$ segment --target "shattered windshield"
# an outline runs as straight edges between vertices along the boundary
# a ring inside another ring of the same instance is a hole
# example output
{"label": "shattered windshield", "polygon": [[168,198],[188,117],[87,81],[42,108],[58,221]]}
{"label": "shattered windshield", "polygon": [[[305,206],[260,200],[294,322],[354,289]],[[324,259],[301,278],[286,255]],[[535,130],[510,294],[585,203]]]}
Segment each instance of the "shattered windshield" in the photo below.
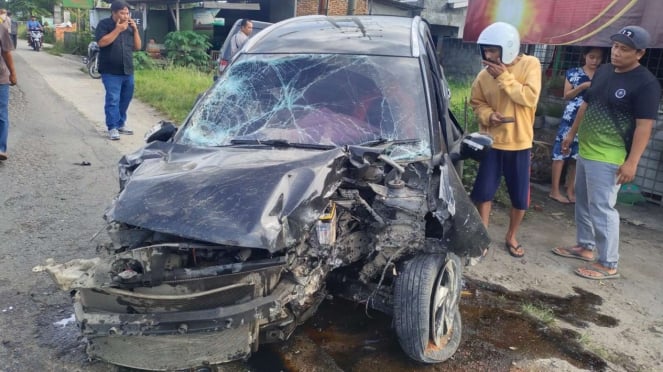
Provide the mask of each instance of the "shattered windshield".
{"label": "shattered windshield", "polygon": [[337,146],[368,143],[375,141],[407,140],[410,155],[430,156],[430,139],[424,90],[417,58],[345,55],[312,55],[242,55],[229,69],[198,106],[180,135],[178,142],[199,146],[224,146],[239,142],[276,140],[304,144],[319,144]]}

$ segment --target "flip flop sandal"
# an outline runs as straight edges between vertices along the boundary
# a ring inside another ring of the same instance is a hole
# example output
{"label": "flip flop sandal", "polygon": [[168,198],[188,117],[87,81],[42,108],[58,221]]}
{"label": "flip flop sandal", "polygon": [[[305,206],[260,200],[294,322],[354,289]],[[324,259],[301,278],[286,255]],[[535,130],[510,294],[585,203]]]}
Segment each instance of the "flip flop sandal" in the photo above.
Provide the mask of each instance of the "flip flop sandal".
{"label": "flip flop sandal", "polygon": [[571,204],[570,200],[566,197],[563,196],[559,197],[554,197],[550,195],[548,195],[548,198],[561,204]]}
{"label": "flip flop sandal", "polygon": [[590,258],[582,256],[580,253],[576,252],[569,247],[556,247],[551,250],[552,252],[553,253],[559,256],[568,258],[572,258],[581,260],[589,262],[594,262],[596,259],[596,254],[595,254]]}
{"label": "flip flop sandal", "polygon": [[514,246],[507,242],[505,242],[505,247],[511,256],[516,258],[520,258],[524,256],[524,252],[521,254],[516,253],[517,250],[522,248],[522,246],[523,245],[519,244],[516,246]]}
{"label": "flip flop sandal", "polygon": [[615,279],[620,277],[619,272],[612,274],[605,270],[599,269],[592,266],[588,266],[581,269],[589,271],[600,274],[602,275],[596,276],[589,275],[582,273],[579,269],[573,270],[575,274],[584,278],[592,280],[596,280]]}

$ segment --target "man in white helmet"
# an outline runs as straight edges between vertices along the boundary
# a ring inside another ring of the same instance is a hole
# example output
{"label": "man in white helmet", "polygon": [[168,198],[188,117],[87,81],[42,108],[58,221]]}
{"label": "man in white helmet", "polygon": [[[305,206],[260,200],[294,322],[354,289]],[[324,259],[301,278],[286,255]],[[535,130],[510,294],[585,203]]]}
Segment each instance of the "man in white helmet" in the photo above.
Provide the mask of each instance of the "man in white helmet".
{"label": "man in white helmet", "polygon": [[488,227],[492,201],[503,176],[505,180],[512,205],[509,226],[505,236],[505,248],[513,257],[522,257],[525,252],[516,235],[529,205],[529,193],[530,161],[533,138],[533,124],[541,87],[541,63],[536,57],[520,54],[520,39],[517,29],[512,25],[502,22],[497,22],[484,29],[480,35],[478,41],[485,68],[477,76],[472,86],[470,103],[478,118],[481,130],[492,135],[494,142],[491,150],[481,162],[471,195],[485,226]]}

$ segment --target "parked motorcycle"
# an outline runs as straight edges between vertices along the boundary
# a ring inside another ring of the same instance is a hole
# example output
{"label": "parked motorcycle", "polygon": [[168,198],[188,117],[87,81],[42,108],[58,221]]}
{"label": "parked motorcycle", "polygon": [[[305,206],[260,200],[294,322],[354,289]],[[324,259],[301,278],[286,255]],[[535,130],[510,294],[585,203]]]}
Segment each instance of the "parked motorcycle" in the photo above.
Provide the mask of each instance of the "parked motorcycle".
{"label": "parked motorcycle", "polygon": [[28,41],[33,50],[38,51],[41,49],[43,41],[42,40],[42,31],[40,30],[34,29],[36,30],[30,30],[29,32],[29,36]]}
{"label": "parked motorcycle", "polygon": [[83,62],[86,66],[89,74],[91,78],[98,79],[102,77],[98,70],[98,55],[100,50],[98,45],[96,41],[91,41],[88,45],[87,57],[83,57]]}

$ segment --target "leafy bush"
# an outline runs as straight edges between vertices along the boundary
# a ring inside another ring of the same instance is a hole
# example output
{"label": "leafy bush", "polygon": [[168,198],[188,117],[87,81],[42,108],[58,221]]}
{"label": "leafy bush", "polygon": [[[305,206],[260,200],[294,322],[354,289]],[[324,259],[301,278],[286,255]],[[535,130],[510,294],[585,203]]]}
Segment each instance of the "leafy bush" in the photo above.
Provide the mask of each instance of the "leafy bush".
{"label": "leafy bush", "polygon": [[202,71],[209,71],[209,62],[210,58],[207,52],[212,46],[209,42],[207,36],[196,33],[192,31],[179,31],[169,33],[166,37],[164,44],[166,51],[168,60],[175,66],[190,67],[194,67]]}
{"label": "leafy bush", "polygon": [[55,29],[47,27],[44,27],[43,37],[43,41],[44,43],[53,44],[55,43]]}
{"label": "leafy bush", "polygon": [[473,132],[478,130],[478,123],[474,114],[469,104],[471,89],[471,81],[467,80],[457,80],[451,79],[448,81],[451,92],[450,108],[454,115],[457,119],[462,128],[468,132]]}
{"label": "leafy bush", "polygon": [[151,58],[147,52],[143,51],[133,52],[133,62],[135,70],[142,70],[151,69],[155,68],[156,64],[153,58]]}

